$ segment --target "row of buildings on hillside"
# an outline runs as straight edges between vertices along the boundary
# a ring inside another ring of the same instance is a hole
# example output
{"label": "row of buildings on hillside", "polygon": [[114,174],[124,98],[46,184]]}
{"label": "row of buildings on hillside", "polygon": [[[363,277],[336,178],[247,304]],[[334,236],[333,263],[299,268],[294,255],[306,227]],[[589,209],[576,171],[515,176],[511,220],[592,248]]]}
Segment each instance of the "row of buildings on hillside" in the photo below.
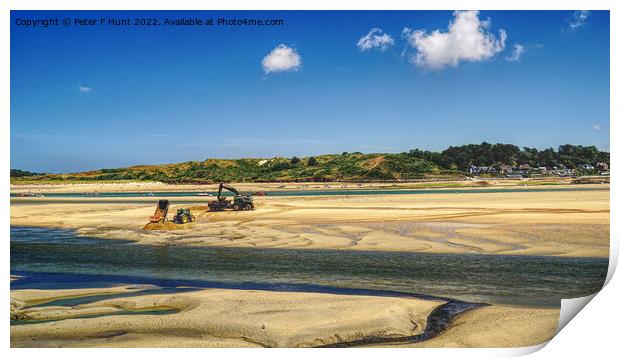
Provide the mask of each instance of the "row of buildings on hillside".
{"label": "row of buildings on hillside", "polygon": [[608,163],[600,162],[595,165],[587,164],[583,164],[575,168],[567,168],[564,166],[555,166],[551,168],[542,166],[540,167],[534,167],[527,164],[522,164],[514,166],[504,164],[497,166],[477,166],[471,165],[468,169],[468,173],[473,174],[481,174],[500,175],[508,177],[517,178],[527,176],[538,176],[547,175],[571,177],[576,175],[578,171],[586,172],[590,174],[609,175],[609,167]]}

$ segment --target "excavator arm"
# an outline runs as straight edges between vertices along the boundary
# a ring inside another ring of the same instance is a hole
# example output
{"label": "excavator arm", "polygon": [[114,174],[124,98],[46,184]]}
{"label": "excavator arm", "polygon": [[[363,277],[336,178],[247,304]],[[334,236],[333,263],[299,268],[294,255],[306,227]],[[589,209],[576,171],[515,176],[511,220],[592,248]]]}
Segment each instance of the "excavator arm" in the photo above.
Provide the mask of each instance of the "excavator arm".
{"label": "excavator arm", "polygon": [[220,200],[221,200],[221,194],[223,189],[225,189],[235,194],[235,195],[239,195],[239,193],[235,188],[228,186],[224,185],[224,183],[220,183],[218,193],[217,199]]}

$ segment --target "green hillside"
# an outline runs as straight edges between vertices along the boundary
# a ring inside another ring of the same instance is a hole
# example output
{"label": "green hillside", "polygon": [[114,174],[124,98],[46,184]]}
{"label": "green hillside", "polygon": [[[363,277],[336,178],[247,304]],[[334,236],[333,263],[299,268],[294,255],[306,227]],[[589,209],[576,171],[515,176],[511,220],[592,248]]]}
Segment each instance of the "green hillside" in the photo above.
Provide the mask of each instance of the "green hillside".
{"label": "green hillside", "polygon": [[46,174],[24,178],[11,177],[13,182],[26,180],[31,181],[81,181],[85,180],[108,181],[123,181],[127,180],[154,181],[169,183],[212,183],[221,181],[238,182],[308,181],[354,180],[394,180],[417,179],[432,175],[449,174],[444,170],[440,169],[437,165],[424,159],[413,157],[407,153],[395,154],[378,154],[345,153],[338,155],[323,155],[315,157],[299,158],[243,159],[230,160],[222,159],[208,159],[202,162],[198,161],[159,165],[144,165],[115,169],[103,169],[95,171],[67,174]]}
{"label": "green hillside", "polygon": [[567,145],[559,146],[557,151],[553,148],[540,150],[507,144],[484,143],[450,147],[441,152],[424,151],[416,149],[401,153],[389,154],[383,153],[365,154],[357,152],[353,153],[332,154],[303,158],[239,159],[233,160],[217,159],[158,165],[142,165],[125,168],[110,169],[68,174],[41,174],[11,169],[11,183],[38,183],[48,181],[156,181],[168,183],[212,183],[222,181],[232,182],[319,181],[385,181],[448,177],[454,178],[465,175],[470,165],[492,167],[499,170],[502,165],[514,166],[524,164],[536,168],[571,168],[577,170],[578,175],[594,174],[594,169],[583,169],[586,164],[592,168],[603,165],[608,166],[610,159],[610,153],[598,150],[595,146]]}

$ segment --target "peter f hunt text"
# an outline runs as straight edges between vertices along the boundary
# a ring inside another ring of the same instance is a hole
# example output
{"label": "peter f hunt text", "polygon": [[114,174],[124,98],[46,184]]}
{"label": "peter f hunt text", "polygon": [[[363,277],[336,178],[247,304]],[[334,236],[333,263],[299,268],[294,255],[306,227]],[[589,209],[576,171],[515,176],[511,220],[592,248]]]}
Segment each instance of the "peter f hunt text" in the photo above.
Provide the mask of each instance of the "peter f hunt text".
{"label": "peter f hunt text", "polygon": [[187,17],[179,18],[133,18],[126,17],[122,18],[65,18],[61,19],[57,18],[27,19],[17,18],[14,25],[32,28],[44,28],[60,26],[75,26],[79,27],[86,26],[112,26],[116,27],[127,26],[280,26],[284,25],[284,19],[259,19],[237,18],[220,18],[216,19],[210,18]]}

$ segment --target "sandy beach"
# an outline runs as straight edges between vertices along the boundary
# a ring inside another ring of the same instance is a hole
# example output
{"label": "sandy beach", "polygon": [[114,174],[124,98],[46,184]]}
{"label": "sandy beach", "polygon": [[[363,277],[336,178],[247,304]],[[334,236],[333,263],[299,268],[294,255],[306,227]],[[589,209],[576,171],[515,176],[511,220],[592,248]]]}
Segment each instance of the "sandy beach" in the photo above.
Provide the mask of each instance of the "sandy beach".
{"label": "sandy beach", "polygon": [[[512,179],[472,180],[467,181],[459,180],[442,180],[432,181],[424,180],[409,182],[296,182],[270,183],[229,183],[241,191],[269,191],[280,190],[285,191],[292,190],[363,189],[404,189],[445,188],[516,187],[548,185],[567,185],[571,183],[571,178],[532,178],[516,180]],[[193,191],[217,191],[219,184],[167,184],[159,182],[130,182],[63,183],[47,184],[38,183],[34,184],[11,184],[11,193],[24,193],[28,192],[41,193],[88,193],[97,192],[101,193],[108,192],[154,192],[163,191],[170,192]]]}
{"label": "sandy beach", "polygon": [[172,204],[170,213],[181,207],[190,208],[197,218],[196,222],[169,230],[157,230],[159,226],[145,226],[157,203],[157,199],[145,197],[131,198],[131,203],[120,203],[114,198],[26,198],[12,198],[11,226],[37,226],[76,229],[79,234],[104,238],[134,240],[141,244],[236,247],[400,251],[438,253],[469,253],[601,257],[607,257],[609,248],[609,185],[595,185],[602,190],[541,192],[535,189],[525,192],[483,193],[439,193],[427,194],[282,197],[255,197],[257,210],[249,212],[208,212],[207,202],[213,198],[187,197],[169,197]]}
{"label": "sandy beach", "polygon": [[80,10],[64,4],[44,11],[31,6],[10,11],[10,117],[5,121],[9,163],[10,348],[509,348],[542,346],[555,336],[563,305],[562,321],[575,312],[580,300],[598,294],[615,267],[611,247],[611,115],[610,38],[610,9],[535,9],[426,10],[388,5],[386,11],[362,7],[306,10],[254,5],[250,7],[152,10]]}
{"label": "sandy beach", "polygon": [[[255,196],[256,211],[208,212],[206,203],[213,198],[170,196],[171,213],[182,207],[191,209],[197,219],[194,223],[183,225],[147,225],[149,215],[153,214],[158,198],[140,197],[125,199],[97,197],[79,198],[11,198],[11,225],[74,229],[80,235],[115,240],[132,240],[139,245],[181,245],[191,247],[223,247],[351,250],[466,254],[607,257],[609,250],[609,185],[589,185],[587,191],[541,191],[534,188],[523,192],[394,194],[286,197]],[[44,323],[11,325],[11,346],[19,347],[310,347],[351,342],[370,337],[410,337],[424,332],[429,314],[447,301],[436,300],[339,294],[216,289],[199,289],[189,292],[138,295],[130,297],[106,299],[76,306],[33,305],[69,297],[125,293],[143,290],[142,286],[122,286],[104,289],[38,290],[11,290],[11,316],[21,320],[52,320]],[[558,323],[559,309],[491,304],[461,313],[436,337],[419,342],[400,341],[366,346],[411,347],[515,347],[539,344],[553,338]],[[149,314],[158,310],[174,310],[166,314]],[[64,192],[72,192],[75,187],[67,186]]]}
{"label": "sandy beach", "polygon": [[[72,307],[54,306],[27,308],[34,303],[35,291],[12,290],[12,299],[21,301],[21,306],[11,306],[12,316],[58,320],[50,322],[11,326],[11,347],[306,347],[312,347],[354,341],[370,337],[383,337],[398,338],[414,336],[424,332],[430,312],[446,302],[405,298],[338,295],[329,294],[207,289],[176,294],[148,295],[104,300]],[[418,343],[397,343],[391,346],[427,347],[432,346],[491,347],[497,346],[512,347],[534,345],[550,339],[554,333],[559,315],[559,309],[512,308],[499,306],[482,308],[462,314],[450,328],[431,340]],[[172,309],[179,312],[165,315],[110,315],[122,310]],[[49,298],[96,294],[96,290],[42,291]],[[115,287],[98,293],[123,292],[136,289],[129,287]],[[79,318],[81,315],[102,315],[96,318]]]}

